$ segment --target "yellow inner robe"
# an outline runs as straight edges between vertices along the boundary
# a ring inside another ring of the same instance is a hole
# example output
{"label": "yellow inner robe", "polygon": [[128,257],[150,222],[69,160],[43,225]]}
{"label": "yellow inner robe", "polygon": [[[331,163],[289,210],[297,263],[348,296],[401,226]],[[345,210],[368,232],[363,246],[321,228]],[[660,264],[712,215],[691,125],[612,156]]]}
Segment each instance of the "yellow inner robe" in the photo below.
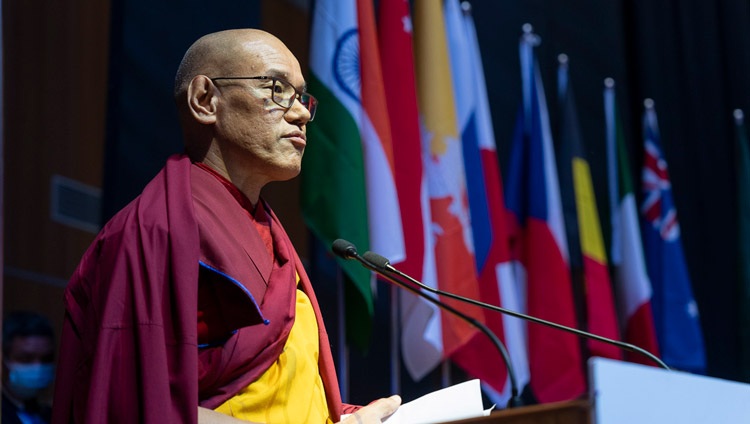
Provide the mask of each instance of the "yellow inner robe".
{"label": "yellow inner robe", "polygon": [[218,407],[216,411],[241,419],[258,423],[332,423],[329,413],[323,385],[318,366],[319,346],[317,322],[310,300],[304,292],[297,290],[296,303],[296,317],[283,351],[277,360],[255,381]]}

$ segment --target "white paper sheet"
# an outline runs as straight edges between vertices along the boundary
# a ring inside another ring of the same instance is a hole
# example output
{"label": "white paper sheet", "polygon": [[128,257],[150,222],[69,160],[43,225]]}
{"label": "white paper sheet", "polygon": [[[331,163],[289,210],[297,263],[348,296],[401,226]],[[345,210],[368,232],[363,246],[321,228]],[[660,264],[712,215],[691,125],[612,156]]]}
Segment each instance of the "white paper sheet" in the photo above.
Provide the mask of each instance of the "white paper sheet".
{"label": "white paper sheet", "polygon": [[404,404],[390,417],[382,422],[389,424],[409,424],[436,423],[464,419],[489,415],[492,408],[485,411],[483,407],[481,394],[480,381],[475,379],[430,393],[410,402]]}

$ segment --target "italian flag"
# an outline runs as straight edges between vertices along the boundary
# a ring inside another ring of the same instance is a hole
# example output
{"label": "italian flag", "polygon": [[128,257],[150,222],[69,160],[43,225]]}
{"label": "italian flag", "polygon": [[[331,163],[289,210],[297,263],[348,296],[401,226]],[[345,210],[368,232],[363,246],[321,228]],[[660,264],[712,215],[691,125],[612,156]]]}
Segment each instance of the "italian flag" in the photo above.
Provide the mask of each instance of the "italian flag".
{"label": "italian flag", "polygon": [[[404,258],[403,235],[394,178],[394,165],[388,119],[376,37],[373,4],[367,0],[347,1],[320,0],[316,4],[313,20],[310,59],[309,90],[320,102],[315,121],[308,127],[308,144],[303,161],[302,182],[302,209],[307,225],[318,239],[328,246],[338,237],[348,240],[356,245],[360,254],[370,249],[396,262]],[[345,288],[347,312],[347,333],[350,341],[363,347],[368,343],[373,310],[371,274],[356,262],[339,260],[348,283]]]}
{"label": "italian flag", "polygon": [[[658,344],[651,307],[652,288],[648,275],[644,258],[636,202],[622,127],[616,109],[614,80],[607,79],[604,93],[609,163],[610,190],[612,209],[612,264],[615,268],[615,287],[619,317],[623,327],[622,332],[625,341],[647,350],[655,355],[659,354]],[[626,360],[654,366],[653,362],[641,355],[626,352]]]}

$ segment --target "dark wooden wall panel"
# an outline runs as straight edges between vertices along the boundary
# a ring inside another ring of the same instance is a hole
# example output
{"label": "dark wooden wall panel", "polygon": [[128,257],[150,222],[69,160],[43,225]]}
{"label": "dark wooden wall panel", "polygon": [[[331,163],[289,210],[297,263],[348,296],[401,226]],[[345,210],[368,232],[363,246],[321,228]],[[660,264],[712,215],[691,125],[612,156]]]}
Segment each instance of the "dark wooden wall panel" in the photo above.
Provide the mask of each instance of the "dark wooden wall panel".
{"label": "dark wooden wall panel", "polygon": [[68,279],[94,234],[54,222],[50,217],[50,178],[56,174],[96,187],[101,186],[109,31],[109,1],[91,0],[69,0],[58,2],[31,2],[20,0],[3,0],[5,168],[4,275],[4,312],[20,308],[36,310],[50,317],[58,329],[62,319],[62,290],[59,284]]}

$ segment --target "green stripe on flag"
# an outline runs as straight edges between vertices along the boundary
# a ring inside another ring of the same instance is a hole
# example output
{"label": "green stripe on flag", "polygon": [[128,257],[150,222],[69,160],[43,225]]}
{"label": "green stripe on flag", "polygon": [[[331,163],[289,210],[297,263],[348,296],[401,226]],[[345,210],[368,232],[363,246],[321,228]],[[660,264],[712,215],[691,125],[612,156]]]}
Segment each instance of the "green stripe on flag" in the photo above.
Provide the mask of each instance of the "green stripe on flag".
{"label": "green stripe on flag", "polygon": [[[361,253],[369,249],[369,244],[365,180],[362,145],[358,127],[350,113],[327,86],[313,74],[309,82],[309,91],[317,97],[320,104],[315,121],[308,127],[308,144],[303,158],[301,204],[306,223],[316,237],[329,247],[335,239],[342,238],[354,243]],[[348,340],[359,347],[367,347],[371,332],[373,309],[373,299],[370,281],[370,272],[354,261],[347,261],[337,258],[349,284],[345,284],[347,332]]]}

